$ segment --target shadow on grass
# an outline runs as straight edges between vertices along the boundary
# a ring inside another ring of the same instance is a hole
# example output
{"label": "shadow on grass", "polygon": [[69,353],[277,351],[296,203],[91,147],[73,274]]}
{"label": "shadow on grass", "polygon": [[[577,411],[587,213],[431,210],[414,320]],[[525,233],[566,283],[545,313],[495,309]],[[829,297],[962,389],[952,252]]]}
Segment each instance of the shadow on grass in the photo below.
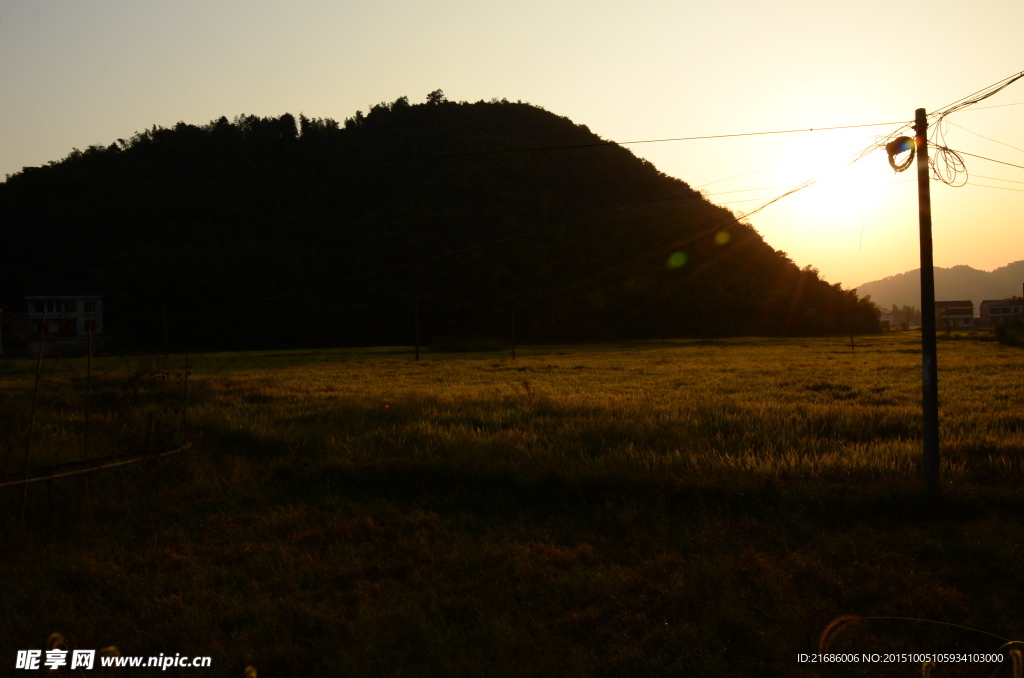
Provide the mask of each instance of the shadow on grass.
{"label": "shadow on grass", "polygon": [[576,473],[508,468],[469,468],[447,463],[402,460],[362,464],[335,461],[313,468],[281,464],[263,484],[263,494],[272,502],[323,505],[342,499],[371,504],[382,502],[444,514],[467,513],[491,520],[504,515],[540,518],[559,516],[593,516],[628,512],[632,514],[648,513],[685,519],[704,514],[739,519],[801,516],[821,529],[858,523],[875,528],[949,523],[976,520],[997,512],[1019,510],[1019,500],[1009,488],[1004,492],[992,488],[966,487],[948,492],[935,501],[926,499],[918,480],[891,479],[886,481],[794,479],[784,481],[739,475],[727,478],[688,479],[637,475],[630,477],[586,471]]}

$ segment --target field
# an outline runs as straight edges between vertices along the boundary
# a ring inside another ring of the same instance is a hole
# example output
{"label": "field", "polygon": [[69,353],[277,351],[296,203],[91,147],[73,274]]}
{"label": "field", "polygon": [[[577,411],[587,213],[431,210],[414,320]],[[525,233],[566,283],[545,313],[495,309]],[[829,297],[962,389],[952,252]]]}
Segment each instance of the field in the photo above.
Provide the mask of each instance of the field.
{"label": "field", "polygon": [[[521,348],[514,363],[508,353],[426,354],[416,363],[407,348],[190,355],[188,434],[196,446],[181,455],[91,476],[55,481],[52,504],[45,483],[31,486],[22,520],[22,487],[1,490],[3,582],[0,592],[0,662],[60,631],[74,648],[117,646],[124,655],[210,655],[214,668],[180,674],[242,676],[250,664],[263,676],[416,676],[921,675],[921,662],[817,666],[796,661],[798,653],[815,653],[830,622],[853,614],[824,639],[828,652],[995,652],[1009,639],[1024,639],[1019,567],[1023,561],[1024,351],[971,337],[939,338],[942,498],[931,504],[922,495],[919,335],[889,335],[848,339],[747,340]],[[184,438],[184,356],[95,359],[88,457],[172,448]],[[32,467],[82,459],[85,360],[49,360],[44,365],[33,437]],[[9,481],[24,470],[35,361],[0,361],[0,461]],[[1009,665],[942,664],[933,676],[1011,675]]]}

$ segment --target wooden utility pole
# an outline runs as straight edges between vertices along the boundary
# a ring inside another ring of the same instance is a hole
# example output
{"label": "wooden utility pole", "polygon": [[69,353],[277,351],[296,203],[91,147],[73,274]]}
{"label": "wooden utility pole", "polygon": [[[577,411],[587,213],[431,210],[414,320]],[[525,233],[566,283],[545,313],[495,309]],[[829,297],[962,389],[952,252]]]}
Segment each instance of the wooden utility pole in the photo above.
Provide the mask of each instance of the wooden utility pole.
{"label": "wooden utility pole", "polygon": [[922,407],[923,411],[923,462],[926,495],[935,499],[939,493],[938,417],[937,356],[932,234],[930,197],[928,145],[927,138],[928,125],[925,109],[916,109],[915,122],[919,204],[921,279],[921,305],[923,389]]}
{"label": "wooden utility pole", "polygon": [[512,359],[514,363],[516,359],[516,344],[515,321],[515,313],[516,312],[512,311],[511,318],[511,324],[512,346]]}

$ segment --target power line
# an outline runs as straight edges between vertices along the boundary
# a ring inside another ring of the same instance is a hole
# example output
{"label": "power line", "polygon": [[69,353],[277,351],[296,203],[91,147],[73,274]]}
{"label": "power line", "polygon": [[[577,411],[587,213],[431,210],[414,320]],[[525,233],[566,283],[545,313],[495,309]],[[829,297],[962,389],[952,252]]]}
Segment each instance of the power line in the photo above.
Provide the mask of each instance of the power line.
{"label": "power line", "polygon": [[[907,180],[894,181],[871,184],[864,187],[874,187],[894,185],[915,182],[917,179],[909,179]],[[763,198],[751,198],[747,199],[733,200],[714,203],[719,205],[732,204],[736,204],[746,202],[750,202],[765,199]],[[751,191],[756,190],[767,190],[768,186],[764,189],[746,189]],[[717,194],[708,194],[712,196]],[[734,191],[737,192],[745,192],[743,191]],[[772,188],[779,188],[777,187],[769,187]]]}
{"label": "power line", "polygon": [[1011,103],[999,105],[994,105],[982,107],[975,107],[970,109],[970,111],[984,110],[996,108],[1013,106],[1024,105],[1024,102],[1014,102],[1016,103]]}
{"label": "power line", "polygon": [[972,182],[966,185],[972,186],[992,188],[995,189],[1011,191],[1018,192],[1024,192],[1024,189],[1018,189],[1007,187],[1003,187],[987,185]]}
{"label": "power line", "polygon": [[108,183],[121,183],[181,179],[201,177],[239,175],[322,169],[337,167],[448,159],[509,154],[622,146],[640,144],[731,138],[839,130],[891,125],[898,122],[882,122],[877,123],[738,133],[625,141],[619,142],[608,140],[585,144],[576,144],[481,151],[470,151],[453,153],[387,158],[374,158],[359,160],[348,160],[302,165],[283,166],[202,172],[161,176],[139,177],[105,178],[88,181],[67,182],[77,185],[94,185]]}
{"label": "power line", "polygon": [[[359,238],[343,237],[298,241],[272,242],[260,244],[213,248],[207,247],[202,249],[208,252],[227,252],[276,247],[297,247],[338,242],[355,243],[381,239],[400,237],[404,234],[381,234]],[[702,139],[788,133],[792,132],[829,130],[899,124],[891,122],[809,129],[805,130],[789,130],[769,132],[760,132],[685,138],[626,142],[620,143],[652,143],[658,141],[666,141],[692,139]],[[701,188],[819,155],[823,152],[816,152],[704,184],[693,189],[695,192]],[[124,259],[161,256],[166,252],[142,252],[108,253],[102,258],[113,258]],[[96,261],[96,256],[83,257],[45,258],[30,261],[39,263],[68,263],[78,261]],[[477,230],[477,225],[469,227],[426,232],[427,235],[432,234],[436,235]],[[749,191],[789,187],[790,185],[745,189]],[[590,146],[605,146],[616,142],[604,142]],[[563,147],[549,147],[547,149],[584,147],[582,146],[565,146]],[[748,201],[731,201],[723,204],[730,204]],[[707,196],[719,195],[719,193],[712,193]]]}
{"label": "power line", "polygon": [[[455,251],[429,257],[418,259],[416,263],[434,261],[531,235],[554,228],[565,226],[641,205],[674,200],[699,195],[691,188],[684,193],[679,193],[659,198],[633,202],[595,213],[463,248]],[[335,281],[275,295],[261,299],[180,317],[168,322],[180,322],[294,296],[409,268],[414,263],[405,263]],[[761,205],[738,216],[734,216],[686,241],[672,244],[672,249],[677,249],[687,247],[722,230],[733,223],[740,223],[769,206],[820,181],[826,175],[821,175],[794,187],[784,193],[766,201]],[[879,146],[877,141],[854,156],[845,166],[849,166],[866,157]],[[160,322],[154,324],[121,330],[129,332],[159,326]],[[735,136],[748,136],[761,133],[750,133]]]}
{"label": "power line", "polygon": [[[974,105],[996,94],[1015,82],[1024,78],[1024,72],[1019,72],[973,93],[933,112],[927,117],[935,121],[929,126],[934,137],[931,142],[935,150],[931,165],[932,174],[937,179],[951,186],[964,186],[968,180],[967,168],[960,154],[949,147],[945,140],[945,131],[943,124],[948,116],[958,111]],[[927,119],[920,124],[928,125]],[[958,179],[962,175],[962,180]]]}
{"label": "power line", "polygon": [[936,117],[940,119],[952,113],[970,106],[992,96],[1005,88],[1017,80],[1024,78],[1024,72],[1018,72],[992,84],[936,110],[927,117],[932,118]]}
{"label": "power line", "polygon": [[948,121],[948,124],[955,126],[962,130],[979,137],[1008,147],[1018,151],[1024,152],[1024,149],[1019,148],[1010,144],[991,138],[975,132],[955,123]]}
{"label": "power line", "polygon": [[[898,124],[892,122],[874,124],[745,133],[637,141],[616,143],[611,141],[593,144],[498,151],[425,156],[408,160],[537,151],[630,144],[749,136],[817,131]],[[418,259],[417,263],[434,261],[535,234],[547,230],[576,223],[640,205],[673,200],[695,195],[691,188],[684,194],[630,203],[589,215],[572,219],[434,256]],[[174,319],[170,322],[179,322],[289,297],[407,268],[415,264],[407,263],[344,279],[204,312]],[[686,241],[670,244],[674,248],[684,248],[714,234],[733,223],[740,223],[769,206],[820,181],[826,175],[822,175],[804,182],[750,210],[739,216],[734,216]],[[989,97],[1024,76],[1023,72],[978,92],[988,92],[980,96],[969,95],[940,110],[938,114],[940,122],[948,114]],[[876,139],[874,143],[863,149],[844,165],[849,166],[864,158],[885,144]],[[135,331],[159,325],[154,324],[129,329],[123,331]],[[886,141],[908,125],[904,124],[896,131],[887,136]],[[318,167],[329,166],[336,163],[327,163]],[[1024,166],[1002,163],[1023,168]]]}
{"label": "power line", "polygon": [[1007,179],[986,176],[980,175],[974,175],[975,177],[980,178],[1001,181],[1007,182],[1011,183],[1024,184],[1024,181],[1011,180]]}
{"label": "power line", "polygon": [[957,151],[959,154],[986,160],[1000,164],[1006,165],[1018,168],[1024,169],[1024,165],[1020,165],[1003,161],[998,160],[986,157],[961,151]]}
{"label": "power line", "polygon": [[[771,131],[715,135],[648,140],[615,142],[607,142],[610,143],[618,143],[619,145],[666,142],[673,141],[683,141],[751,136],[781,134],[810,132],[857,128],[892,125],[901,123],[901,121],[890,122],[827,127]],[[602,144],[592,144],[595,145],[604,145]]]}
{"label": "power line", "polygon": [[[583,216],[463,248],[455,251],[418,259],[416,263],[420,264],[441,259],[513,240],[556,228],[584,221],[641,205],[670,201],[699,195],[691,190],[657,198],[629,203],[588,215]],[[323,284],[283,293],[255,300],[168,320],[167,323],[176,323],[286,298],[384,274],[413,267],[414,263],[405,263]],[[741,215],[732,217],[684,242],[672,244],[673,249],[687,247],[714,234],[733,223],[739,223],[769,206],[820,181],[820,176],[803,183],[751,210]],[[152,324],[121,330],[123,332],[132,332],[159,326],[163,323]],[[855,163],[864,156],[859,156],[847,164]]]}
{"label": "power line", "polygon": [[[819,151],[812,153],[769,165],[763,167],[702,184],[693,188],[697,190],[719,183],[727,181],[781,166],[824,154],[827,151]],[[861,139],[861,143],[867,139],[871,139],[875,142],[868,148],[873,151],[878,145],[877,143],[878,137],[868,137],[865,139]],[[898,123],[889,123],[893,125]]]}

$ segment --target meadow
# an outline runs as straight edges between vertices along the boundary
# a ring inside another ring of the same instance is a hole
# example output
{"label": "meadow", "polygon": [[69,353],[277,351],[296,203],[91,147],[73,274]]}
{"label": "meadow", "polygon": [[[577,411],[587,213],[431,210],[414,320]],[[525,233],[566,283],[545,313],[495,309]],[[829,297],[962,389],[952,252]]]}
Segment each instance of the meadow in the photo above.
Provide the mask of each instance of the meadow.
{"label": "meadow", "polygon": [[[156,463],[55,482],[52,506],[44,483],[30,487],[21,519],[22,488],[1,489],[3,585],[0,589],[0,662],[60,631],[74,648],[117,646],[127,655],[212,655],[210,675],[241,676],[249,664],[262,676],[663,675],[921,675],[920,663],[819,666],[797,662],[797,654],[816,652],[831,621],[856,614],[823,641],[830,652],[991,652],[1024,634],[1018,571],[1023,556],[1024,352],[972,335],[939,338],[942,498],[926,501],[921,476],[920,335],[902,334],[841,339],[742,339],[519,348],[515,362],[508,353],[426,354],[416,363],[407,348],[190,355],[188,434],[194,449]],[[85,360],[46,360],[33,432],[33,467],[178,445],[185,436],[183,355],[95,359],[89,454],[82,447]],[[0,482],[21,477],[36,364],[28,360],[0,360]],[[947,664],[931,675],[1011,675],[1009,667]]]}

